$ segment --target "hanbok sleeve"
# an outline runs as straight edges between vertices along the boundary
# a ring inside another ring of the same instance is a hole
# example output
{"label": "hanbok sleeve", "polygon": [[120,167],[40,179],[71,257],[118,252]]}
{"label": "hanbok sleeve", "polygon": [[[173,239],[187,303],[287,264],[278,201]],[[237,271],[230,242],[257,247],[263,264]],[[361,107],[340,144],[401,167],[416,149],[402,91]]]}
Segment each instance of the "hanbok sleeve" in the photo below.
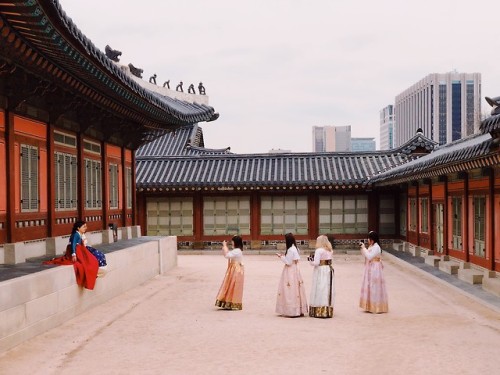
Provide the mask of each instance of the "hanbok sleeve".
{"label": "hanbok sleeve", "polygon": [[370,252],[369,250],[364,247],[362,248],[362,252],[365,258],[369,261],[378,256],[380,256],[381,253],[381,249],[379,245],[378,244],[374,244],[371,248]]}
{"label": "hanbok sleeve", "polygon": [[280,258],[286,265],[290,265],[293,263],[294,257],[294,250],[296,250],[292,247],[290,248],[289,248],[285,256],[280,257]]}
{"label": "hanbok sleeve", "polygon": [[231,250],[224,256],[229,259],[239,257],[241,254],[241,250],[239,249],[235,249]]}
{"label": "hanbok sleeve", "polygon": [[319,248],[315,250],[314,260],[309,263],[313,266],[319,266],[321,258],[322,249],[320,248]]}
{"label": "hanbok sleeve", "polygon": [[76,247],[81,241],[81,237],[79,233],[77,232],[75,232],[72,239],[71,245],[72,251],[72,255],[76,254]]}

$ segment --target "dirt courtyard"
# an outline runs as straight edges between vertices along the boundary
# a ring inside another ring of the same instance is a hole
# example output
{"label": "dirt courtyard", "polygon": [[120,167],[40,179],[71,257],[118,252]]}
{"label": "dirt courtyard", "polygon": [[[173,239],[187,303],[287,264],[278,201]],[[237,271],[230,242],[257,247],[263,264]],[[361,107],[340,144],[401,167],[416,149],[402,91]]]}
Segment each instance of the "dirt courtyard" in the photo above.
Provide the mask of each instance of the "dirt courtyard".
{"label": "dirt courtyard", "polygon": [[[179,255],[177,268],[76,317],[69,316],[66,323],[18,346],[0,356],[0,374],[205,374],[455,374],[500,374],[500,314],[474,301],[393,258],[385,252],[384,260],[390,310],[388,314],[374,315],[360,311],[358,304],[363,265],[362,258],[356,255],[334,255],[336,286],[335,315],[333,319],[295,318],[277,317],[274,312],[277,287],[283,265],[277,257],[269,255],[245,255],[245,285],[242,311],[221,311],[214,307],[215,297],[226,270],[226,260],[216,251],[216,255]],[[308,295],[312,276],[312,268],[304,259],[300,265]]]}

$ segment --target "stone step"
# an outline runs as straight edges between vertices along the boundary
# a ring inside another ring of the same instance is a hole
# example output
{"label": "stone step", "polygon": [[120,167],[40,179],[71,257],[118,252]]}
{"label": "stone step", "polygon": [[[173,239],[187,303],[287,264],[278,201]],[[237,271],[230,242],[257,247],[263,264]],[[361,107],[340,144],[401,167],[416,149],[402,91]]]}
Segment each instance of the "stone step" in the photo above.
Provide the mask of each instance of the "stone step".
{"label": "stone step", "polygon": [[439,263],[439,269],[444,272],[450,274],[450,275],[457,274],[460,267],[460,265],[458,262],[452,261],[442,261],[440,262]]}
{"label": "stone step", "polygon": [[429,255],[425,257],[425,263],[434,267],[437,267],[439,264],[441,260],[441,257],[432,255]]}
{"label": "stone step", "polygon": [[500,297],[500,277],[489,277],[485,276],[482,281],[482,288],[486,291],[491,293],[499,297]]}
{"label": "stone step", "polygon": [[393,249],[397,251],[403,251],[403,244],[401,243],[393,243]]}
{"label": "stone step", "polygon": [[409,252],[415,257],[419,257],[421,252],[421,250],[420,246],[417,246],[413,244],[409,244],[408,251]]}
{"label": "stone step", "polygon": [[466,282],[470,284],[481,284],[483,280],[484,274],[485,273],[471,268],[459,268],[457,274],[459,279]]}

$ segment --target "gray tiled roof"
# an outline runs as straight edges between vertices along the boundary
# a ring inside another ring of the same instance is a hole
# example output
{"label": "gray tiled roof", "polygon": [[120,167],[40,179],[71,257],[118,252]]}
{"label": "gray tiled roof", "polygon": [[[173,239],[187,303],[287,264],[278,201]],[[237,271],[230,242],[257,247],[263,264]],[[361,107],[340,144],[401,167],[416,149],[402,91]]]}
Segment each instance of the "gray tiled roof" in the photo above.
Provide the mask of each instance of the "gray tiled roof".
{"label": "gray tiled roof", "polygon": [[[23,56],[16,48],[17,43],[7,42],[4,36],[14,30],[17,38],[26,42],[35,57],[42,57],[68,75],[74,78],[73,84],[66,87],[67,90],[77,90],[72,86],[86,86],[85,94],[90,96],[95,92],[114,100],[107,106],[117,103],[131,109],[144,122],[151,128],[168,128],[217,119],[218,115],[212,107],[188,102],[157,94],[141,85],[97,48],[88,37],[84,35],[62,8],[59,0],[30,0],[5,3],[0,3],[0,41],[0,56],[4,53],[10,56]],[[41,59],[30,67],[40,73]]]}
{"label": "gray tiled roof", "polygon": [[190,156],[158,157],[145,157],[137,158],[137,188],[157,187],[248,186],[271,186],[334,185],[362,185],[368,176],[383,170],[388,169],[406,161],[407,157],[402,154],[370,154],[332,153],[296,154],[210,155],[203,157]]}
{"label": "gray tiled roof", "polygon": [[214,154],[226,154],[230,153],[228,148],[224,149],[209,149],[204,147],[203,133],[201,128],[196,124],[192,125],[184,126],[155,139],[139,148],[136,152],[136,157],[148,156],[159,157],[164,156],[186,155]]}
{"label": "gray tiled roof", "polygon": [[488,133],[499,132],[500,130],[500,114],[496,115],[494,115],[482,121],[482,122],[480,126],[480,131],[483,133]]}
{"label": "gray tiled roof", "polygon": [[492,156],[499,157],[498,148],[491,148],[493,140],[489,134],[476,134],[439,147],[435,148],[433,152],[404,164],[370,177],[368,183],[373,184],[382,183],[386,184],[392,181],[404,181],[404,178],[413,179],[424,178],[461,170],[464,166],[455,168],[454,167],[468,162],[470,167],[479,167],[487,165],[490,161],[484,160]]}
{"label": "gray tiled roof", "polygon": [[192,127],[187,126],[174,133],[170,133],[142,147],[136,152],[137,174],[137,189],[153,189],[181,187],[185,188],[216,187],[259,187],[312,186],[316,187],[329,186],[340,186],[350,188],[360,188],[367,183],[369,177],[391,169],[421,155],[412,154],[412,152],[428,152],[434,147],[435,143],[419,134],[400,148],[394,150],[356,153],[349,152],[296,153],[274,154],[232,154],[227,150],[212,150],[204,148],[203,144],[192,142],[201,129],[196,126]]}
{"label": "gray tiled roof", "polygon": [[426,137],[420,131],[414,137],[398,148],[401,152],[408,155],[413,153],[417,151],[421,152],[426,153],[432,152],[438,143]]}

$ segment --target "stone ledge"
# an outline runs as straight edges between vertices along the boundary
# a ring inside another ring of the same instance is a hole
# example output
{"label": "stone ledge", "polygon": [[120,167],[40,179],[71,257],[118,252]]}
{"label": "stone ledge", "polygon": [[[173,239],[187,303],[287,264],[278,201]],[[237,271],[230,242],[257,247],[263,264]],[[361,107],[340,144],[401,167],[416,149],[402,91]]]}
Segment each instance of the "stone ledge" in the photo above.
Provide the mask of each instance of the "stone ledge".
{"label": "stone ledge", "polygon": [[475,269],[469,268],[459,268],[457,274],[459,279],[470,284],[481,284],[483,280],[484,274],[484,273]]}
{"label": "stone ledge", "polygon": [[458,262],[452,261],[440,261],[439,264],[439,269],[442,271],[451,275],[457,274],[460,267],[460,265]]}
{"label": "stone ledge", "polygon": [[[26,262],[27,259],[45,256],[55,257],[64,254],[69,239],[69,235],[44,238],[39,241],[7,243],[0,250],[3,256],[3,260],[0,264],[4,264],[13,265]],[[86,233],[87,238],[92,246],[97,247],[101,244],[109,244],[115,241],[112,229],[105,229]],[[136,237],[140,237],[140,226],[134,226],[130,227],[120,227],[119,232],[121,239],[131,239]]]}
{"label": "stone ledge", "polygon": [[425,257],[425,263],[434,267],[438,267],[439,264],[441,260],[441,257],[432,255],[429,255]]}
{"label": "stone ledge", "polygon": [[404,247],[403,243],[393,243],[393,250],[400,251],[404,251]]}
{"label": "stone ledge", "polygon": [[496,277],[484,277],[482,281],[482,288],[486,291],[491,293],[497,296],[498,297],[500,297],[500,278]]}
{"label": "stone ledge", "polygon": [[421,246],[412,245],[414,244],[409,244],[408,248],[408,252],[412,254],[415,257],[419,257],[421,252],[420,247]]}

